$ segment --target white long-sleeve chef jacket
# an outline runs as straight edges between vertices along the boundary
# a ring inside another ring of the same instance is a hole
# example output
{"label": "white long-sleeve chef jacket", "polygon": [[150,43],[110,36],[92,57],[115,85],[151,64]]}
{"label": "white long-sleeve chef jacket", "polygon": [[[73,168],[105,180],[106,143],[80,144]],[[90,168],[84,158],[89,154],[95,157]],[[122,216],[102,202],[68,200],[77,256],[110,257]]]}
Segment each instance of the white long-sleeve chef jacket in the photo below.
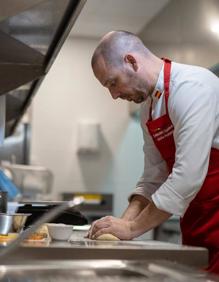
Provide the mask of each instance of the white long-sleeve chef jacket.
{"label": "white long-sleeve chef jacket", "polygon": [[[212,73],[209,70],[199,67],[180,64],[173,62],[171,70],[170,91],[168,106],[169,115],[174,127],[174,138],[176,149],[174,166],[171,174],[169,174],[166,165],[147,130],[146,123],[149,117],[150,97],[141,105],[141,124],[143,132],[144,142],[144,154],[145,154],[143,174],[138,183],[134,193],[132,195],[137,194],[141,195],[153,201],[157,208],[168,212],[172,214],[183,216],[190,203],[200,189],[205,179],[207,173],[211,148],[219,149],[219,79]],[[163,93],[159,99],[155,97],[156,91],[164,93],[163,68],[161,69],[152,97],[153,101],[152,120],[156,119],[166,113],[165,106],[165,99]]]}

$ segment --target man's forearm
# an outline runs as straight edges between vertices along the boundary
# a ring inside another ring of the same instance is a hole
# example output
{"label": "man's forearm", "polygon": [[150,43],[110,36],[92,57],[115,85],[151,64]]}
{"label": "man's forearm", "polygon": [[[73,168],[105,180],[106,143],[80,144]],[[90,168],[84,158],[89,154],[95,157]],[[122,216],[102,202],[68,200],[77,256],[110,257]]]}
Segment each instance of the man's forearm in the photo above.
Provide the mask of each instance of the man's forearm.
{"label": "man's forearm", "polygon": [[152,229],[159,225],[168,219],[172,214],[169,213],[158,209],[154,204],[153,202],[150,202],[139,214],[135,219],[131,221],[131,232],[133,236],[131,237],[135,238]]}
{"label": "man's forearm", "polygon": [[[92,224],[90,229],[88,233],[88,238],[93,239],[97,238],[103,234],[112,234],[121,239],[122,240],[131,240],[141,235],[145,232],[148,231],[161,223],[169,218],[172,215],[162,210],[157,209],[153,202],[139,200],[139,198],[134,198],[131,202],[128,208],[124,214],[122,218],[116,218],[111,216],[107,216],[100,219],[96,221]],[[142,209],[143,205],[145,207]]]}
{"label": "man's forearm", "polygon": [[136,218],[141,212],[150,202],[149,200],[148,200],[144,197],[140,195],[135,195],[131,200],[128,207],[124,213],[121,218],[126,220],[130,221]]}

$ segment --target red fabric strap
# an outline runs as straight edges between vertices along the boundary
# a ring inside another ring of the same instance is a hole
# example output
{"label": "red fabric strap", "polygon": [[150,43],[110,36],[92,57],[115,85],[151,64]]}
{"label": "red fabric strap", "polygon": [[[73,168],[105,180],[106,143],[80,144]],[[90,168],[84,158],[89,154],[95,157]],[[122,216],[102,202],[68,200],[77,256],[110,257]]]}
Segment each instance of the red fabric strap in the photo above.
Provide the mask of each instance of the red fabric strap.
{"label": "red fabric strap", "polygon": [[[165,103],[166,113],[168,116],[168,106],[169,90],[170,79],[171,71],[171,61],[169,59],[163,58],[162,58],[164,61],[164,85],[165,99]],[[151,121],[152,119],[152,108],[153,100],[151,96],[151,102],[149,112],[149,119],[147,120]]]}
{"label": "red fabric strap", "polygon": [[165,96],[165,100],[166,114],[169,115],[168,110],[168,106],[169,90],[170,81],[171,69],[171,61],[165,58],[163,59],[164,61],[164,86]]}

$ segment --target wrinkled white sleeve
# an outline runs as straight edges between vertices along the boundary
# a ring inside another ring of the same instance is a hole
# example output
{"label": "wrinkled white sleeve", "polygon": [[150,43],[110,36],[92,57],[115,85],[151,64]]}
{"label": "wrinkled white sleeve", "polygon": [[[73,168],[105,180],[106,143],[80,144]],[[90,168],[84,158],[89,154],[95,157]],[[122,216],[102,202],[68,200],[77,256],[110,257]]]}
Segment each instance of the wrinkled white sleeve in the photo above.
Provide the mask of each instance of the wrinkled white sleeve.
{"label": "wrinkled white sleeve", "polygon": [[169,114],[174,126],[174,138],[176,147],[175,162],[172,172],[167,179],[152,196],[152,199],[157,208],[169,212],[173,214],[182,216],[185,212],[190,203],[200,189],[203,183],[207,173],[209,162],[209,157],[215,131],[215,122],[217,102],[215,93],[207,85],[200,85],[196,82],[187,82],[186,85],[183,85],[177,89],[177,92],[170,96],[168,106],[169,110]]}
{"label": "wrinkled white sleeve", "polygon": [[129,200],[135,195],[141,195],[151,201],[151,196],[161,185],[168,177],[168,172],[167,167],[165,162],[162,158],[159,152],[155,146],[152,139],[147,130],[145,123],[148,118],[148,112],[144,106],[141,110],[141,125],[143,133],[144,143],[143,152],[144,150],[144,168],[143,173],[136,185],[135,191],[130,195]]}

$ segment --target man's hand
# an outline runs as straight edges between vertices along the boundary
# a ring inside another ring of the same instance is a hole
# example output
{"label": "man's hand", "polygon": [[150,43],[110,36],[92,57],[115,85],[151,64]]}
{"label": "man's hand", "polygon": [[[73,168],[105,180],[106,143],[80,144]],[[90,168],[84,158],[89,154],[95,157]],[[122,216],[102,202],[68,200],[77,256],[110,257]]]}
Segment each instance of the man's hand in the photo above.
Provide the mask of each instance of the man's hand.
{"label": "man's hand", "polygon": [[91,227],[88,233],[87,237],[91,239],[95,239],[101,235],[104,234],[111,234],[122,240],[130,240],[134,238],[134,237],[131,231],[131,226],[130,221],[125,220],[123,219],[117,218],[110,216],[106,216],[92,223]]}
{"label": "man's hand", "polygon": [[122,218],[122,219],[109,216],[104,217],[96,221],[92,224],[87,236],[87,237],[91,239],[95,239],[99,236],[103,234],[111,234],[122,240],[131,240],[154,228],[162,223],[168,219],[172,215],[169,213],[161,210],[156,207],[152,201],[132,220],[130,220]]}

